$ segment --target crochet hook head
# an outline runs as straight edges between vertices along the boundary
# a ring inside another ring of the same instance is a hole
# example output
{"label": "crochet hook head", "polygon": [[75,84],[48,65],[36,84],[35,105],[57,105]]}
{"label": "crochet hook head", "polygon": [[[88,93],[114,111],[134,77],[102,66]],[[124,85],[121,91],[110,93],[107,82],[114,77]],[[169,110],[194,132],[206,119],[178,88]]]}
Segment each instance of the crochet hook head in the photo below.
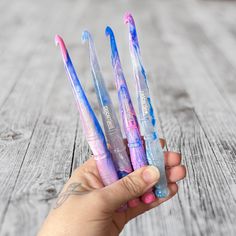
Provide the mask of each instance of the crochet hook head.
{"label": "crochet hook head", "polygon": [[124,22],[129,25],[129,29],[130,35],[129,33],[130,43],[135,49],[139,51],[139,45],[136,29],[135,23],[132,15],[130,14],[132,13],[126,13],[124,17]]}
{"label": "crochet hook head", "polygon": [[85,30],[82,32],[82,41],[84,44],[84,42],[88,41],[90,42],[88,43],[93,42],[92,36],[91,35],[89,31]]}
{"label": "crochet hook head", "polygon": [[67,60],[68,55],[66,47],[64,42],[62,38],[60,37],[62,36],[56,35],[55,38],[55,42],[56,46],[59,45],[63,59],[64,62],[68,61]]}
{"label": "crochet hook head", "polygon": [[[142,83],[143,78],[146,83],[146,74],[142,61],[140,53],[140,49],[138,39],[135,23],[133,17],[130,13],[126,13],[124,17],[124,21],[129,27],[129,41],[130,51],[133,67],[134,73],[137,80],[137,85],[142,87],[143,86],[139,84]],[[147,85],[148,84],[144,84],[145,88]]]}
{"label": "crochet hook head", "polygon": [[84,43],[88,41],[89,46],[90,62],[93,73],[97,74],[98,72],[100,76],[101,74],[100,69],[98,61],[96,52],[94,43],[93,38],[89,31],[86,30],[82,32],[82,43]]}
{"label": "crochet hook head", "polygon": [[107,26],[105,30],[105,33],[107,37],[108,35],[110,39],[111,51],[112,55],[111,55],[113,66],[115,66],[117,62],[119,65],[120,63],[120,61],[118,52],[116,43],[114,34],[111,28],[112,27]]}

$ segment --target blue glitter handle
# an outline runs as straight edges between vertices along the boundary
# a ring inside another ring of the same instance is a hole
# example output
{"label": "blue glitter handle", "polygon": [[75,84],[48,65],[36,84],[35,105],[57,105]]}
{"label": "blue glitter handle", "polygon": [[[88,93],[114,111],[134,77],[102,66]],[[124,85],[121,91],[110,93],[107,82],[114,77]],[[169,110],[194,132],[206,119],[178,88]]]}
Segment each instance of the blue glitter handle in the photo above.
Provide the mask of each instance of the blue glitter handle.
{"label": "blue glitter handle", "polygon": [[97,57],[94,43],[93,39],[91,35],[88,31],[83,31],[82,36],[82,42],[88,41],[89,45],[90,61],[95,89],[99,103],[101,116],[102,116],[103,124],[109,148],[112,154],[112,156],[119,178],[121,178],[127,175],[132,172],[132,169],[128,154],[127,155],[126,147],[124,143],[119,123],[118,122],[113,105],[108,92],[106,88],[102,73],[101,72]]}

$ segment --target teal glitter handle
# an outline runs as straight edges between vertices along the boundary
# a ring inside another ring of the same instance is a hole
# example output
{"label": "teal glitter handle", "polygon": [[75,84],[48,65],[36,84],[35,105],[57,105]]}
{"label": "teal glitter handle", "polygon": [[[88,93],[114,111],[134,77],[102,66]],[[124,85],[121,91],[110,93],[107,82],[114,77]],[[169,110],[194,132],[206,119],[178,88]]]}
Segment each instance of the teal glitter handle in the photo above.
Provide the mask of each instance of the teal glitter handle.
{"label": "teal glitter handle", "polygon": [[129,41],[130,51],[132,62],[134,74],[136,82],[136,88],[138,103],[140,124],[144,134],[145,143],[147,155],[148,164],[155,166],[159,169],[160,173],[160,178],[159,182],[155,186],[155,195],[160,198],[168,197],[168,192],[167,181],[165,171],[164,156],[163,151],[159,142],[158,131],[156,124],[156,121],[153,108],[151,102],[147,80],[145,70],[142,64],[139,45],[134,20],[131,14],[125,14],[125,23],[128,23],[129,27]]}

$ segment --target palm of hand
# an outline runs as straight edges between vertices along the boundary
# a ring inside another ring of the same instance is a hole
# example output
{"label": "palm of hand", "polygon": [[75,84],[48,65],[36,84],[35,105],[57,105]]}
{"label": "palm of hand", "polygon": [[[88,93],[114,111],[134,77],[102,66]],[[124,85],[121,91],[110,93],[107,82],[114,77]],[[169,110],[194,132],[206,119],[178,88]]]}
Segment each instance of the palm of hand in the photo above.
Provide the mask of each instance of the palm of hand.
{"label": "palm of hand", "polygon": [[[156,199],[152,204],[146,204],[140,201],[138,203],[136,207],[129,207],[126,211],[120,212],[111,212],[104,210],[107,203],[100,198],[96,198],[96,193],[104,186],[101,180],[97,169],[95,160],[92,158],[90,159],[77,169],[74,172],[71,178],[66,185],[64,189],[68,189],[71,183],[82,183],[77,190],[78,194],[75,195],[79,195],[82,203],[84,199],[84,204],[86,204],[86,200],[91,196],[91,204],[85,208],[89,211],[93,211],[93,214],[89,215],[89,220],[93,225],[90,226],[96,228],[96,235],[106,235],[118,235],[121,231],[127,222],[138,215],[157,206],[173,197],[177,193],[178,189],[176,182],[184,178],[186,172],[184,166],[180,165],[181,159],[180,154],[172,152],[165,152],[165,161],[169,192],[171,192],[167,198],[160,199]],[[160,140],[163,148],[164,145],[164,141]],[[66,192],[67,190],[63,190],[62,195],[64,191]]]}

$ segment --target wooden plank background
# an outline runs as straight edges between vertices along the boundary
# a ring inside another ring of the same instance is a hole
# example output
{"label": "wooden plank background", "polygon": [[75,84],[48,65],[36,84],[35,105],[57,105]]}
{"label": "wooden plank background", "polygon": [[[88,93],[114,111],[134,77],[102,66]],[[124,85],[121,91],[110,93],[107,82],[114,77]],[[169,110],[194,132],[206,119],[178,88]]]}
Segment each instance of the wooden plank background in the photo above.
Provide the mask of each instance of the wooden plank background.
{"label": "wooden plank background", "polygon": [[[159,112],[161,135],[167,139],[167,149],[181,152],[188,171],[188,177],[179,184],[179,194],[170,201],[130,222],[123,231],[122,236],[185,235],[236,235],[236,65],[236,1],[166,0],[149,0],[145,1],[125,0],[76,1],[72,0],[58,1],[53,0],[49,1],[12,0],[10,4],[8,0],[0,0],[0,187],[0,235],[7,236],[13,235],[28,236],[35,235],[65,182],[75,168],[85,161],[90,152],[89,148],[83,136],[70,86],[66,78],[59,52],[54,43],[54,35],[59,32],[64,38],[85,89],[89,94],[89,99],[96,112],[98,111],[89,65],[87,45],[81,44],[81,32],[85,29],[90,30],[93,34],[106,83],[117,110],[118,106],[110,59],[109,43],[104,34],[105,25],[111,25],[115,32],[123,66],[129,87],[132,88],[132,68],[128,51],[127,28],[121,19],[126,11],[131,11],[136,20],[144,63],[148,72],[150,88]],[[134,92],[132,97],[136,107]]]}

